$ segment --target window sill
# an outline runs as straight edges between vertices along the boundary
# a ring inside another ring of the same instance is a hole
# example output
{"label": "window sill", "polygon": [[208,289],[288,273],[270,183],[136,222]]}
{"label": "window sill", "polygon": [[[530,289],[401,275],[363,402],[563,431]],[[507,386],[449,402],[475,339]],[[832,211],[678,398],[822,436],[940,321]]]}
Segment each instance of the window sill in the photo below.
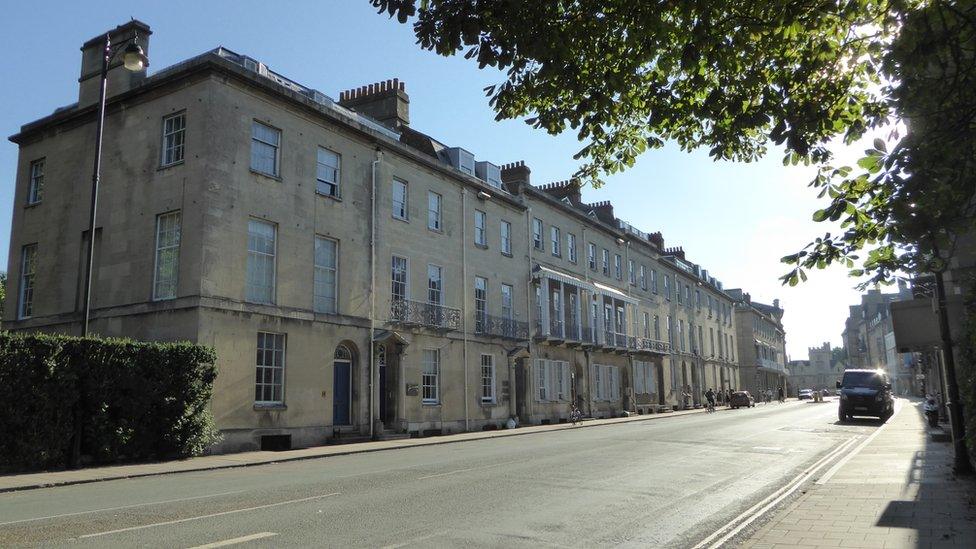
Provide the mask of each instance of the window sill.
{"label": "window sill", "polygon": [[253,169],[254,168],[249,168],[250,173],[279,182],[282,182],[282,177],[279,175],[270,174],[263,172],[258,171]]}
{"label": "window sill", "polygon": [[330,199],[337,202],[342,202],[342,198],[339,196],[332,195],[330,194],[322,193],[316,190],[315,193],[318,196],[325,198]]}
{"label": "window sill", "polygon": [[481,249],[486,250],[490,247],[486,244],[474,243],[475,247]]}
{"label": "window sill", "polygon": [[402,222],[407,223],[409,223],[409,219],[407,218],[399,217],[395,215],[391,215],[392,219]]}
{"label": "window sill", "polygon": [[161,171],[167,170],[167,169],[182,165],[185,163],[185,160],[182,160],[168,164],[163,164],[159,165],[156,171],[158,172]]}
{"label": "window sill", "polygon": [[485,408],[498,406],[498,402],[492,401],[481,401],[480,404],[481,407],[485,407]]}
{"label": "window sill", "polygon": [[428,226],[428,231],[438,234],[439,234],[443,235],[444,233],[443,229],[437,228],[432,228]]}
{"label": "window sill", "polygon": [[512,253],[510,252],[506,252],[502,251],[501,254],[502,255],[508,257],[514,257]]}
{"label": "window sill", "polygon": [[424,402],[423,401],[422,406],[427,407],[432,407],[430,408],[436,407],[440,407],[442,403],[438,402]]}
{"label": "window sill", "polygon": [[40,206],[42,203],[42,201],[38,201],[31,203],[27,203],[23,206],[25,210],[27,209],[31,209]]}
{"label": "window sill", "polygon": [[287,405],[280,403],[282,404],[266,403],[268,404],[255,403],[253,406],[253,410],[258,411],[281,410],[287,410]]}

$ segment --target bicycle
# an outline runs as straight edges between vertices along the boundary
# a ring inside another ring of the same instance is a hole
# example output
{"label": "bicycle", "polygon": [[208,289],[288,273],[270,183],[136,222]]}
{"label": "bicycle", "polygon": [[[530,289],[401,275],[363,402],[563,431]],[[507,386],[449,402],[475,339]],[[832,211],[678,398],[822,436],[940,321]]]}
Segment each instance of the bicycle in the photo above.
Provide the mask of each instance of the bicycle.
{"label": "bicycle", "polygon": [[713,413],[716,411],[715,402],[711,400],[707,400],[707,413]]}
{"label": "bicycle", "polygon": [[576,405],[573,405],[571,409],[569,418],[572,424],[576,425],[577,423],[582,421],[582,413]]}

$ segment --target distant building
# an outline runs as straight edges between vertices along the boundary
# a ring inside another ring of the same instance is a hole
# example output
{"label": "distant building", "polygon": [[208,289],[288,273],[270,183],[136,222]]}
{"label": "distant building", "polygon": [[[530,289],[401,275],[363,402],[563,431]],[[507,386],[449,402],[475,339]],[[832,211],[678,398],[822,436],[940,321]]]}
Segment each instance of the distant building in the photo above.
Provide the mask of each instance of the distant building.
{"label": "distant building", "polygon": [[902,282],[897,292],[883,293],[877,289],[870,290],[861,296],[861,303],[849,307],[849,316],[846,320],[843,337],[849,368],[884,369],[892,380],[893,389],[899,394],[909,391],[915,391],[915,371],[916,357],[911,353],[899,353],[896,348],[890,307],[892,303],[912,299],[912,291]]}
{"label": "distant building", "polygon": [[782,323],[784,311],[779,305],[779,300],[775,299],[772,305],[765,304],[753,301],[750,295],[741,289],[732,289],[726,291],[735,301],[736,336],[739,353],[739,366],[741,387],[755,394],[768,389],[773,391],[775,397],[776,391],[781,387],[786,391],[787,385],[787,378],[785,342],[785,330]]}
{"label": "distant building", "polygon": [[835,387],[835,382],[842,374],[844,367],[843,363],[834,363],[832,358],[833,352],[829,342],[825,342],[822,346],[808,348],[808,360],[794,360],[789,362],[789,383],[792,393],[800,389],[831,389]]}

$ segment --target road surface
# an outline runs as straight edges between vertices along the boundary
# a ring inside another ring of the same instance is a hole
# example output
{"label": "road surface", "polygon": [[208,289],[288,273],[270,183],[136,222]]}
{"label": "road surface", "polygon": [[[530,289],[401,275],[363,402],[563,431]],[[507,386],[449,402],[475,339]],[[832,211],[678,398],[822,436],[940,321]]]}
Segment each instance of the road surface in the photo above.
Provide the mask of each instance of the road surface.
{"label": "road surface", "polygon": [[819,404],[792,401],[743,409],[517,436],[241,468],[130,479],[0,494],[0,546],[145,547],[198,547],[367,546],[371,547],[516,546],[618,546],[691,547],[757,502],[788,483],[817,460],[853,437],[863,438],[881,425],[873,420],[837,425],[836,401]]}

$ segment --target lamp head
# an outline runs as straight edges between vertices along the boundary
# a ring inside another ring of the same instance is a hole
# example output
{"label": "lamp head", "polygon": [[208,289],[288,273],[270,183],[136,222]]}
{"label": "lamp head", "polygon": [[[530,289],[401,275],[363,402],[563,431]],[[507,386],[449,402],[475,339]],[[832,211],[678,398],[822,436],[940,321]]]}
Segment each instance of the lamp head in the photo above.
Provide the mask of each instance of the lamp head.
{"label": "lamp head", "polygon": [[128,45],[127,45],[123,53],[123,64],[126,69],[133,72],[137,72],[143,70],[149,66],[149,61],[142,48],[137,42],[134,41]]}

